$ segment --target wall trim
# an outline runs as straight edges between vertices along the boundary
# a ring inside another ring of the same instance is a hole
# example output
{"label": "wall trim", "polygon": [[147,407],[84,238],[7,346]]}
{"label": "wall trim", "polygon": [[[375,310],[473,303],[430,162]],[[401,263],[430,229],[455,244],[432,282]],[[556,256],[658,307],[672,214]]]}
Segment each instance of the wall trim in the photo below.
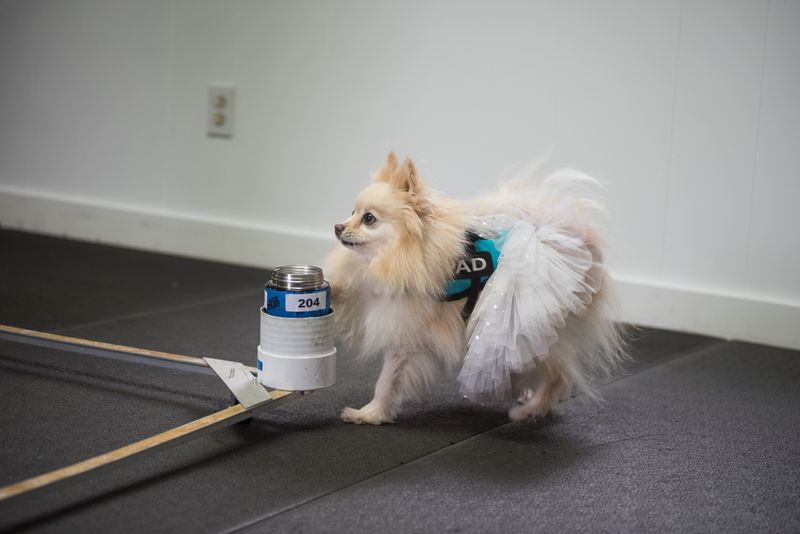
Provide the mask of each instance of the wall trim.
{"label": "wall trim", "polygon": [[[273,266],[276,250],[280,250],[280,263],[303,263],[320,264],[333,244],[333,238],[321,234],[245,221],[196,216],[184,213],[149,209],[103,201],[90,201],[65,195],[48,194],[0,186],[0,227],[206,259],[262,267]],[[618,276],[622,320],[637,324],[790,348],[800,349],[800,303],[778,302],[755,295],[730,294],[624,276]]]}
{"label": "wall trim", "polygon": [[641,325],[714,336],[728,339],[752,342],[800,350],[800,303],[779,302],[755,295],[726,294],[695,287],[685,287],[629,277],[617,276],[621,308],[621,316],[624,321]]}
{"label": "wall trim", "polygon": [[198,216],[185,213],[152,209],[103,201],[90,201],[73,197],[21,190],[0,186],[0,226],[6,228],[192,257],[260,267],[274,266],[275,250],[280,250],[280,260],[282,264],[297,263],[320,264],[334,244],[334,239],[320,234],[238,220]]}

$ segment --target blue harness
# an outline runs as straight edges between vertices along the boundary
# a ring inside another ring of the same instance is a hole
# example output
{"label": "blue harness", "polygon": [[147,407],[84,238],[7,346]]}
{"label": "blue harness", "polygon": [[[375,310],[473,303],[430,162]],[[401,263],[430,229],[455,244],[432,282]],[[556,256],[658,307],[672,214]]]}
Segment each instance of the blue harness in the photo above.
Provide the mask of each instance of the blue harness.
{"label": "blue harness", "polygon": [[454,301],[464,298],[468,299],[462,311],[462,316],[466,322],[473,311],[479,296],[486,283],[497,267],[503,242],[506,236],[501,234],[496,240],[482,238],[473,232],[466,232],[467,242],[464,255],[458,262],[454,270],[453,279],[446,283],[443,297],[444,301]]}

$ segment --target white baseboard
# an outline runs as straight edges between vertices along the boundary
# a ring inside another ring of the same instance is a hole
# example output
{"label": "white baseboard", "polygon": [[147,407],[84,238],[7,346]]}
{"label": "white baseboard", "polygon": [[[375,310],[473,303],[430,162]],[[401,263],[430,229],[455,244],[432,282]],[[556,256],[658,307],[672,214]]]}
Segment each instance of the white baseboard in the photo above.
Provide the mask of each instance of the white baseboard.
{"label": "white baseboard", "polygon": [[[293,263],[320,264],[333,244],[333,239],[320,234],[279,227],[253,224],[249,222],[193,216],[189,214],[145,209],[105,202],[91,202],[66,196],[45,194],[0,187],[0,225],[4,227],[192,257],[263,267]],[[683,288],[654,281],[623,277],[619,277],[622,320],[635,324],[800,349],[800,303],[779,303],[753,296],[712,293],[699,288]]]}
{"label": "white baseboard", "polygon": [[619,289],[622,319],[627,322],[672,330],[709,335],[729,339],[753,342],[782,347],[800,349],[800,303],[776,302],[748,295],[722,294],[705,291],[700,288],[687,288],[650,281],[623,277],[617,277]]}
{"label": "white baseboard", "polygon": [[320,264],[335,243],[332,235],[329,239],[319,234],[240,221],[197,216],[181,213],[146,209],[107,202],[91,202],[66,196],[45,194],[0,187],[0,226],[38,233],[124,246],[134,248],[259,267],[274,267],[276,259],[282,264]]}

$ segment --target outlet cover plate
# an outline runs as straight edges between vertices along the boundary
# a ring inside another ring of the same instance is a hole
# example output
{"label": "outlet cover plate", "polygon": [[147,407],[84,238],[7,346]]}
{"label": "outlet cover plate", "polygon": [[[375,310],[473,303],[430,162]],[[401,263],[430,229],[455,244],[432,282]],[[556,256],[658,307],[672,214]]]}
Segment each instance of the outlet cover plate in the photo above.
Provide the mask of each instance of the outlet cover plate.
{"label": "outlet cover plate", "polygon": [[207,113],[207,133],[209,137],[231,138],[234,132],[235,87],[231,86],[211,85],[208,90]]}

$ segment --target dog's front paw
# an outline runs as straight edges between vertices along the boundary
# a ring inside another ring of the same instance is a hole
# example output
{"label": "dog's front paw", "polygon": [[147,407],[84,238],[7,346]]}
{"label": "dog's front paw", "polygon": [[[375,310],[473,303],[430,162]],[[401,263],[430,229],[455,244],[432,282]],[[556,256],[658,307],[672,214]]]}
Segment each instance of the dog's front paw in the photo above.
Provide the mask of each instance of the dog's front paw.
{"label": "dog's front paw", "polygon": [[382,410],[377,410],[369,405],[368,405],[361,409],[357,409],[346,407],[341,414],[341,418],[344,422],[356,424],[364,424],[379,425],[383,423],[391,423],[393,422],[392,418],[387,416]]}

